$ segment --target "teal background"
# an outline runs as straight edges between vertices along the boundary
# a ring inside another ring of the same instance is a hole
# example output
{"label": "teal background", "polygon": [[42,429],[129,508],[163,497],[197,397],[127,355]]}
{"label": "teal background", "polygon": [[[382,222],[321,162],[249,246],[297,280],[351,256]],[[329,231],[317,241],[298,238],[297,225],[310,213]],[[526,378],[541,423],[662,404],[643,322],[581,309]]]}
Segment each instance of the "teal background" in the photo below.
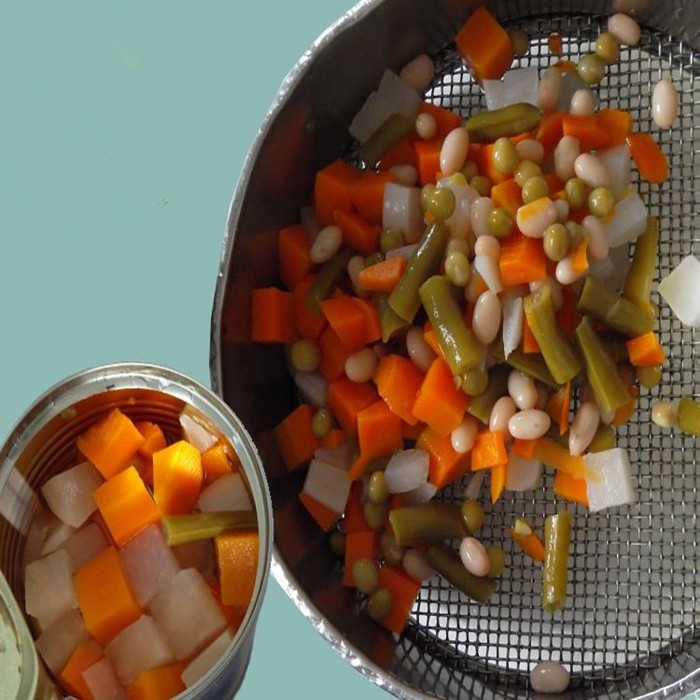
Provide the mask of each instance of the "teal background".
{"label": "teal background", "polygon": [[[50,385],[83,368],[120,360],[142,360],[168,365],[208,384],[209,327],[212,300],[228,206],[245,154],[285,74],[319,34],[353,4],[352,0],[186,3],[121,1],[117,2],[9,3],[4,9],[0,32],[0,125],[0,321],[2,330],[0,432],[6,435],[22,412]],[[239,698],[268,698],[283,694],[307,698],[378,698],[384,696],[331,650],[272,579],[259,622],[251,664]]]}

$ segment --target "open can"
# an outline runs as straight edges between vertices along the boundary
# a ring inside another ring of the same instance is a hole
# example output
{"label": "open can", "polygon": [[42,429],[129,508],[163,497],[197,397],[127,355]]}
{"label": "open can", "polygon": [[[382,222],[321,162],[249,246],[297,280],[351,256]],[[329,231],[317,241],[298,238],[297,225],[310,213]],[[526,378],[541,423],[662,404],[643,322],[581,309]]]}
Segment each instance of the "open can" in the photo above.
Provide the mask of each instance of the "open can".
{"label": "open can", "polygon": [[[0,450],[0,570],[5,577],[0,576],[0,647],[1,693],[3,700],[41,700],[61,697],[38,659],[23,613],[23,557],[30,525],[41,508],[39,490],[47,480],[73,463],[76,439],[83,431],[113,409],[118,408],[135,421],[147,420],[157,422],[167,436],[178,436],[180,432],[179,416],[184,409],[195,419],[229,442],[240,460],[242,474],[247,482],[258,520],[259,550],[254,591],[242,622],[227,650],[197,682],[176,697],[183,699],[218,699],[232,696],[241,685],[249,661],[255,629],[269,574],[272,543],[272,511],[270,497],[260,458],[252,440],[237,417],[213,392],[188,377],[167,368],[141,363],[122,363],[90,369],[70,377],[51,388],[32,405],[13,429]],[[18,677],[14,686],[12,682],[15,667]]]}

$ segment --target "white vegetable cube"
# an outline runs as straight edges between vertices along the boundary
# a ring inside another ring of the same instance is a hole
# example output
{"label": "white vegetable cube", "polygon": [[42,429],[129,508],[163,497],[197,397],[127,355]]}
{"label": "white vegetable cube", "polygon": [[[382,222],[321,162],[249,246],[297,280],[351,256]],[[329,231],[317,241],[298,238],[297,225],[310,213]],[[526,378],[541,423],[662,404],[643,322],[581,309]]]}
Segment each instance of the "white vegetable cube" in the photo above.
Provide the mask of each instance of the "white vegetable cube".
{"label": "white vegetable cube", "polygon": [[637,192],[632,191],[616,203],[614,213],[611,220],[606,224],[611,247],[614,248],[636,240],[646,229],[648,211],[643,201]]}
{"label": "white vegetable cube", "polygon": [[216,444],[219,437],[188,413],[182,412],[179,417],[179,421],[183,432],[183,438],[195,447],[201,452],[205,451]]}
{"label": "white vegetable cube", "polygon": [[523,336],[524,313],[523,308],[523,298],[510,295],[504,296],[502,305],[503,315],[503,336],[504,354],[507,360],[509,355],[519,347]]}
{"label": "white vegetable cube", "polygon": [[130,685],[141,672],[169,664],[173,661],[173,655],[163,635],[153,619],[147,615],[143,615],[135,622],[120,632],[107,646],[105,652],[112,664],[119,680],[124,685]]}
{"label": "white vegetable cube", "polygon": [[204,539],[173,546],[171,549],[178,562],[179,566],[183,569],[194,568],[204,575],[213,574],[215,571],[215,559],[213,541],[210,539]]}
{"label": "white vegetable cube", "polygon": [[542,478],[543,468],[543,464],[536,460],[530,460],[511,453],[509,457],[506,473],[506,479],[505,488],[510,491],[519,492],[531,490],[538,487]]}
{"label": "white vegetable cube", "polygon": [[660,295],[669,305],[674,313],[683,324],[695,328],[700,327],[700,259],[693,255],[689,255],[672,271],[670,275],[660,282],[658,289]]}
{"label": "white vegetable cube", "polygon": [[397,451],[391,458],[385,470],[385,476],[388,489],[390,493],[405,493],[418,488],[427,482],[429,467],[429,456],[426,451],[419,449]]}
{"label": "white vegetable cube", "polygon": [[303,491],[334,512],[339,514],[344,512],[350,490],[351,483],[346,471],[322,462],[314,458],[310,463],[304,485]]}
{"label": "white vegetable cube", "polygon": [[104,480],[98,471],[88,462],[83,462],[52,477],[42,487],[42,493],[49,507],[63,522],[74,527],[80,527],[97,508],[93,495],[94,490],[101,485]]}
{"label": "white vegetable cube", "polygon": [[236,511],[254,510],[244,481],[239,473],[235,472],[221,477],[201,491],[198,502],[201,512]]}
{"label": "white vegetable cube", "polygon": [[610,450],[584,455],[585,466],[592,472],[592,476],[586,478],[589,507],[590,512],[596,512],[606,508],[636,503],[636,483],[631,474],[629,459],[626,450],[618,447]]}
{"label": "white vegetable cube", "polygon": [[53,552],[62,547],[71,536],[76,532],[76,528],[65,523],[58,519],[51,522],[46,532],[46,540],[39,556],[43,557]]}
{"label": "white vegetable cube", "polygon": [[45,629],[35,643],[37,649],[47,666],[54,674],[58,674],[65,666],[74,650],[81,642],[89,637],[80,613],[75,610],[70,610],[59,617],[49,626]]}
{"label": "white vegetable cube", "polygon": [[37,618],[42,628],[48,627],[65,612],[78,608],[77,595],[73,580],[73,562],[66,550],[60,549],[44,557],[29,564],[25,570],[25,609],[27,613]]}
{"label": "white vegetable cube", "polygon": [[127,697],[124,688],[120,685],[111,662],[105,657],[87,669],[83,673],[83,678],[93,697],[102,700],[121,700]]}
{"label": "white vegetable cube", "polygon": [[417,91],[406,83],[397,75],[387,68],[383,75],[377,91],[377,93],[389,101],[394,107],[393,111],[402,114],[410,119],[414,119],[419,110],[421,100]]}
{"label": "white vegetable cube", "polygon": [[607,169],[610,176],[610,190],[616,201],[621,198],[629,186],[631,174],[631,156],[629,147],[626,143],[597,153],[599,159]]}
{"label": "white vegetable cube", "polygon": [[395,111],[395,109],[391,102],[385,97],[374,91],[369,94],[363,105],[353,119],[349,127],[349,134],[363,145],[384,123]]}
{"label": "white vegetable cube", "polygon": [[166,544],[159,525],[151,525],[132,539],[118,552],[128,581],[137,600],[142,607],[146,607],[161,588],[171,580],[180,570],[178,563],[172,551]]}
{"label": "white vegetable cube", "polygon": [[516,103],[528,103],[538,107],[538,93],[539,81],[538,70],[535,66],[526,68],[513,69],[506,72],[501,80],[483,80],[482,84],[486,101],[487,109],[491,110],[500,109]]}
{"label": "white vegetable cube", "polygon": [[80,567],[109,546],[107,538],[99,525],[93,522],[86,525],[78,530],[67,539],[62,548],[70,555],[75,571]]}
{"label": "white vegetable cube", "polygon": [[182,680],[186,687],[190,687],[200,678],[219,660],[233,640],[234,636],[230,629],[227,629],[218,637],[196,657],[192,661],[184,670],[181,675]]}
{"label": "white vegetable cube", "polygon": [[434,497],[437,492],[437,487],[429,482],[425,482],[416,488],[402,495],[402,501],[407,505],[415,505],[428,502]]}
{"label": "white vegetable cube", "polygon": [[163,633],[170,648],[178,660],[186,659],[207,644],[226,628],[227,622],[202,575],[194,569],[185,569],[176,574],[171,580],[152,600],[150,609],[154,619]]}
{"label": "white vegetable cube", "polygon": [[420,202],[420,188],[393,183],[387,183],[384,190],[383,211],[383,228],[397,228],[402,232],[409,243],[417,241],[421,236],[424,226]]}

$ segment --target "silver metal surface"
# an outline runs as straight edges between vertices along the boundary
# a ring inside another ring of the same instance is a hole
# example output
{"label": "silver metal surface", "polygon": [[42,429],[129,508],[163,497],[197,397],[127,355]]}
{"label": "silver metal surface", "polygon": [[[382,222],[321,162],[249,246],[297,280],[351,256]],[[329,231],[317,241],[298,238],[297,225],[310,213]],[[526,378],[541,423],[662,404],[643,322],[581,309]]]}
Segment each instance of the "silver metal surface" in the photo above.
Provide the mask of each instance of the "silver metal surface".
{"label": "silver metal surface", "polygon": [[[619,445],[628,449],[639,481],[639,504],[593,515],[576,508],[568,603],[564,612],[546,616],[540,609],[540,569],[512,547],[507,532],[514,517],[525,514],[536,523],[563,505],[554,499],[549,476],[537,494],[508,494],[492,509],[488,506],[482,539],[505,546],[509,566],[490,605],[476,606],[438,578],[422,588],[405,635],[397,640],[359,615],[355,597],[339,585],[339,567],[328,554],[323,534],[311,524],[296,499],[303,478],[283,470],[268,431],[295,403],[280,348],[254,348],[247,340],[249,299],[253,287],[276,283],[275,230],[297,220],[299,207],[310,202],[313,171],[352,148],[343,131],[386,66],[396,68],[423,49],[435,55],[438,72],[426,98],[466,115],[485,106],[478,86],[472,81],[450,43],[455,29],[473,7],[469,2],[389,1],[362,3],[317,42],[288,77],[250,153],[231,208],[212,320],[212,377],[215,388],[235,408],[258,441],[270,482],[276,519],[273,572],[280,583],[323,636],[361,673],[401,698],[414,696],[503,698],[527,695],[527,671],[540,659],[562,660],[572,671],[571,697],[681,696],[700,685],[697,599],[699,594],[697,521],[700,449],[695,439],[671,435],[650,423],[651,401],[700,392],[697,331],[682,327],[665,305],[661,305],[661,341],[670,353],[660,389],[643,392],[635,418],[619,432]],[[693,218],[700,204],[696,166],[700,120],[696,88],[699,6],[693,2],[637,3],[644,29],[640,47],[624,50],[598,90],[602,105],[631,110],[638,130],[651,130],[650,99],[653,84],[662,76],[671,75],[681,94],[680,118],[670,131],[655,134],[670,157],[671,179],[660,187],[637,183],[650,211],[661,220],[661,255],[658,277],[666,276],[686,254],[700,252]],[[506,25],[525,28],[534,42],[522,65],[546,66],[554,61],[547,51],[547,36],[555,31],[563,35],[566,59],[588,52],[611,10],[609,2],[514,2],[491,5]],[[293,182],[275,181],[274,207],[266,189],[273,156],[276,173],[294,173]],[[458,484],[444,495],[458,500],[462,490]],[[295,146],[279,151],[284,138]]]}
{"label": "silver metal surface", "polygon": [[64,380],[50,389],[33,404],[13,429],[0,450],[0,566],[18,602],[24,600],[22,577],[22,556],[27,530],[39,506],[38,490],[46,480],[74,462],[76,456],[75,439],[87,427],[116,406],[135,420],[150,420],[158,422],[168,437],[180,437],[178,416],[184,408],[229,441],[239,457],[258,517],[260,539],[258,565],[254,592],[245,616],[231,645],[215,666],[193,686],[178,696],[183,699],[214,700],[232,696],[241,685],[249,660],[255,628],[267,583],[272,547],[272,506],[260,458],[254,444],[240,421],[220,399],[208,389],[191,379],[167,368],[139,363],[122,363],[91,369]]}

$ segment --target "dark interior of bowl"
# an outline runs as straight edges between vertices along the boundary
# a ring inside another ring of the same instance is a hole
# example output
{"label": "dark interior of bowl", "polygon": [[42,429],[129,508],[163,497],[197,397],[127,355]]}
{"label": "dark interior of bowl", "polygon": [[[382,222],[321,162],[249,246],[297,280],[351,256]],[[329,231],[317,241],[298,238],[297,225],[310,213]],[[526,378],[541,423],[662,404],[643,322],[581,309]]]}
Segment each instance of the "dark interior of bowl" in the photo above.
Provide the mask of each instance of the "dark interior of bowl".
{"label": "dark interior of bowl", "polygon": [[[636,697],[665,689],[674,697],[692,689],[700,652],[695,620],[700,586],[697,571],[698,446],[692,438],[675,437],[650,424],[649,411],[652,400],[699,393],[698,332],[682,327],[662,305],[660,317],[661,340],[670,353],[660,388],[644,394],[634,419],[619,431],[619,445],[628,449],[640,484],[638,505],[591,516],[577,507],[567,607],[561,614],[545,615],[540,608],[540,576],[535,566],[510,546],[507,530],[518,515],[540,518],[557,510],[549,475],[539,491],[509,495],[487,511],[483,540],[504,545],[510,563],[489,606],[477,606],[436,578],[422,588],[406,632],[397,639],[360,613],[356,595],[340,585],[341,569],[324,536],[297,500],[305,475],[284,471],[269,430],[298,403],[281,347],[250,344],[249,302],[253,288],[278,284],[276,242],[279,227],[298,222],[300,208],[311,203],[314,172],[335,158],[352,152],[346,127],[387,66],[395,70],[421,51],[434,55],[438,73],[425,98],[466,115],[485,104],[478,85],[474,84],[451,43],[456,30],[476,5],[465,0],[390,0],[363,2],[319,43],[286,83],[246,167],[232,207],[212,323],[212,376],[214,385],[245,423],[263,455],[274,507],[276,556],[284,586],[328,641],[372,679],[401,697],[421,692],[440,697],[520,697],[528,693],[528,670],[540,660],[560,660],[573,671],[569,697]],[[644,28],[640,47],[625,50],[598,90],[602,105],[631,110],[641,131],[651,128],[649,101],[654,82],[670,73],[681,95],[680,119],[659,138],[670,158],[671,178],[661,187],[637,184],[652,213],[660,218],[662,232],[659,277],[667,275],[687,253],[698,252],[693,217],[700,201],[695,165],[698,142],[694,129],[699,118],[694,82],[698,67],[698,7],[689,2],[565,2],[516,2],[489,4],[503,23],[525,29],[534,40],[521,65],[547,66],[555,60],[547,51],[547,36],[554,31],[561,33],[567,58],[586,53],[612,10],[636,11]],[[443,496],[457,500],[462,496],[459,483]]]}

